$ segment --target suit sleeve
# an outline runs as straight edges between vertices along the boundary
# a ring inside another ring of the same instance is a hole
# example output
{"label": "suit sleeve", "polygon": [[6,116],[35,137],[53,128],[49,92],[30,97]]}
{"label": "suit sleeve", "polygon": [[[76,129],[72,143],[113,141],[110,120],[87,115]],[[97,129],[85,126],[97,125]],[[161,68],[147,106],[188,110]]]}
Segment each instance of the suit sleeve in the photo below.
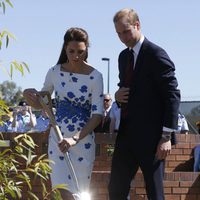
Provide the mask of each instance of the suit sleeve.
{"label": "suit sleeve", "polygon": [[123,57],[123,52],[121,52],[118,58],[118,64],[119,76],[118,74],[119,79],[119,83],[118,84],[119,88],[123,86],[123,80],[122,82],[123,72],[123,64],[124,66]]}
{"label": "suit sleeve", "polygon": [[180,91],[178,88],[178,84],[177,80],[175,76],[175,67],[173,63],[170,59],[166,52],[162,49],[159,49],[156,54],[155,59],[154,76],[159,93],[163,102],[164,116],[163,126],[166,127],[173,129],[177,129],[178,119],[178,112],[180,100]]}

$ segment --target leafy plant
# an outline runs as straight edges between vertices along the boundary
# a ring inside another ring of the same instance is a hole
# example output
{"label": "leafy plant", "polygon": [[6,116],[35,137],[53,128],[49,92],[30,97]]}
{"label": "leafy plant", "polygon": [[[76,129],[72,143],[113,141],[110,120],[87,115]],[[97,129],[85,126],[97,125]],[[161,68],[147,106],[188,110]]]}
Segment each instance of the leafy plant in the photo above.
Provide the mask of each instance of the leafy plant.
{"label": "leafy plant", "polygon": [[112,144],[108,144],[107,146],[106,144],[106,149],[108,156],[112,157],[111,156],[113,155],[114,151],[114,145]]}
{"label": "leafy plant", "polygon": [[6,102],[0,99],[0,127],[2,124],[2,120],[1,122],[2,115],[6,114],[6,112],[10,112],[8,110],[8,106],[4,103]]}
{"label": "leafy plant", "polygon": [[[51,167],[50,169],[49,163],[53,161],[49,160],[45,154],[41,155],[35,155],[35,147],[37,146],[29,134],[20,134],[14,138],[15,143],[13,144],[13,148],[7,148],[0,152],[0,170],[1,168],[0,177],[0,199],[4,200],[15,199],[21,199],[23,196],[23,189],[25,186],[29,189],[26,190],[27,200],[38,200],[41,198],[32,192],[32,185],[37,179],[37,183],[39,182],[42,187],[42,200],[55,199],[62,199],[58,189],[66,189],[65,185],[58,185],[49,191],[46,187],[49,180],[49,176],[51,172]],[[1,135],[1,136],[3,140],[3,135]]]}

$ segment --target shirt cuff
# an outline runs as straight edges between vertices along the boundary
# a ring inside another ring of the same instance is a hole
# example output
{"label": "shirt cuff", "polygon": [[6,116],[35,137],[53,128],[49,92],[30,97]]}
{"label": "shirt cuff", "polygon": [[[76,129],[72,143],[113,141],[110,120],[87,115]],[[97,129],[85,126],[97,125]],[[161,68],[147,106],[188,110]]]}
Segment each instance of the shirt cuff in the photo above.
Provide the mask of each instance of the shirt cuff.
{"label": "shirt cuff", "polygon": [[175,132],[177,130],[169,128],[165,127],[163,127],[163,131],[170,132]]}

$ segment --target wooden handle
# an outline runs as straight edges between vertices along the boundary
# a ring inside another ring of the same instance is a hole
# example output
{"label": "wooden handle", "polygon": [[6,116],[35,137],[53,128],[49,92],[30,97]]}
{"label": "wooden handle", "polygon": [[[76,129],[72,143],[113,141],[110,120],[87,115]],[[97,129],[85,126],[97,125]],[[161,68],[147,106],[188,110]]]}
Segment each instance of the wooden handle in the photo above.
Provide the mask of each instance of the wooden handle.
{"label": "wooden handle", "polygon": [[58,139],[60,142],[63,138],[62,134],[60,130],[59,126],[58,126],[53,113],[51,108],[45,103],[43,99],[45,95],[42,97],[41,93],[39,93],[38,96],[39,101],[43,108],[47,113],[51,123],[56,133]]}

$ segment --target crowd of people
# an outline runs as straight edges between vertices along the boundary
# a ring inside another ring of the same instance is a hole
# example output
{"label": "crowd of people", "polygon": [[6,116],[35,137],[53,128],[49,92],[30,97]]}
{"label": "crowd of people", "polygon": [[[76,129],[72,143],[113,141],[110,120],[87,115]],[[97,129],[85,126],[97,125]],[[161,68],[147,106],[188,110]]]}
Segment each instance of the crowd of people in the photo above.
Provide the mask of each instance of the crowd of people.
{"label": "crowd of people", "polygon": [[[32,111],[32,107],[28,105],[26,101],[20,101],[18,105],[18,106],[9,108],[9,112],[1,116],[1,119],[2,123],[0,126],[0,132],[35,132],[43,132],[47,130],[50,124],[47,112],[43,109],[39,111]],[[120,113],[121,109],[120,108],[115,101],[113,101],[111,94],[104,94],[104,107],[103,116],[101,121],[98,126],[94,129],[94,132],[101,133],[108,133],[113,134],[118,132],[118,130],[120,122]],[[178,115],[178,128],[175,133],[183,134],[187,134],[189,133],[189,129],[187,121],[184,115],[180,113]]]}
{"label": "crowd of people", "polygon": [[[9,112],[1,116],[1,119],[2,123],[0,126],[0,132],[30,132],[28,131],[37,132],[42,132],[47,130],[49,126],[49,120],[47,112],[43,109],[39,111],[32,111],[32,107],[27,105],[26,101],[20,101],[18,106],[16,107],[11,107],[9,108]],[[117,133],[118,131],[119,126],[120,122],[120,113],[121,109],[120,108],[115,101],[113,101],[111,94],[104,94],[104,107],[103,116],[101,121],[98,126],[94,129],[94,132],[101,133],[111,133],[109,134]],[[175,133],[183,134],[187,134],[189,133],[189,129],[187,121],[184,115],[180,113],[178,115],[178,128]]]}
{"label": "crowd of people", "polygon": [[[160,200],[164,199],[163,181],[164,167],[164,161],[170,153],[172,147],[175,143],[174,134],[188,134],[189,130],[187,122],[183,114],[179,113],[180,93],[178,86],[178,82],[175,75],[175,68],[174,64],[164,49],[149,41],[141,32],[141,26],[138,14],[132,9],[127,8],[121,10],[116,13],[113,19],[115,29],[120,40],[126,47],[119,55],[118,61],[119,75],[119,89],[116,91],[114,99],[108,94],[103,94],[103,79],[102,74],[87,62],[88,54],[89,40],[87,32],[83,28],[73,27],[67,30],[65,34],[62,48],[57,64],[49,69],[46,75],[41,91],[49,92],[50,94],[55,93],[55,99],[56,109],[55,118],[62,134],[63,138],[60,142],[55,136],[55,130],[51,128],[49,136],[48,157],[56,163],[52,165],[51,181],[53,186],[60,184],[67,184],[69,191],[63,190],[60,191],[63,198],[70,199],[77,191],[72,179],[73,175],[70,171],[69,166],[64,162],[63,153],[68,152],[74,168],[80,189],[84,191],[88,189],[90,182],[93,165],[95,158],[95,147],[94,132],[116,134],[115,148],[112,160],[111,173],[108,189],[110,200],[124,200],[128,198],[131,182],[134,178],[139,168],[143,171],[147,195],[149,199]],[[10,132],[45,131],[49,126],[49,120],[38,98],[38,91],[32,87],[24,91],[24,96],[26,100],[10,111],[12,115],[2,116],[3,123],[0,128],[0,132]],[[39,116],[34,115],[31,107],[42,110]],[[148,112],[148,121],[144,118]],[[195,152],[199,152],[198,148]]]}
{"label": "crowd of people", "polygon": [[0,126],[0,132],[16,132],[20,133],[31,132],[43,132],[47,130],[50,124],[49,119],[46,112],[44,110],[38,111],[33,111],[31,106],[28,105],[26,101],[20,101],[18,105],[19,106],[11,107],[9,108],[8,112],[1,116],[1,119],[2,123]]}

